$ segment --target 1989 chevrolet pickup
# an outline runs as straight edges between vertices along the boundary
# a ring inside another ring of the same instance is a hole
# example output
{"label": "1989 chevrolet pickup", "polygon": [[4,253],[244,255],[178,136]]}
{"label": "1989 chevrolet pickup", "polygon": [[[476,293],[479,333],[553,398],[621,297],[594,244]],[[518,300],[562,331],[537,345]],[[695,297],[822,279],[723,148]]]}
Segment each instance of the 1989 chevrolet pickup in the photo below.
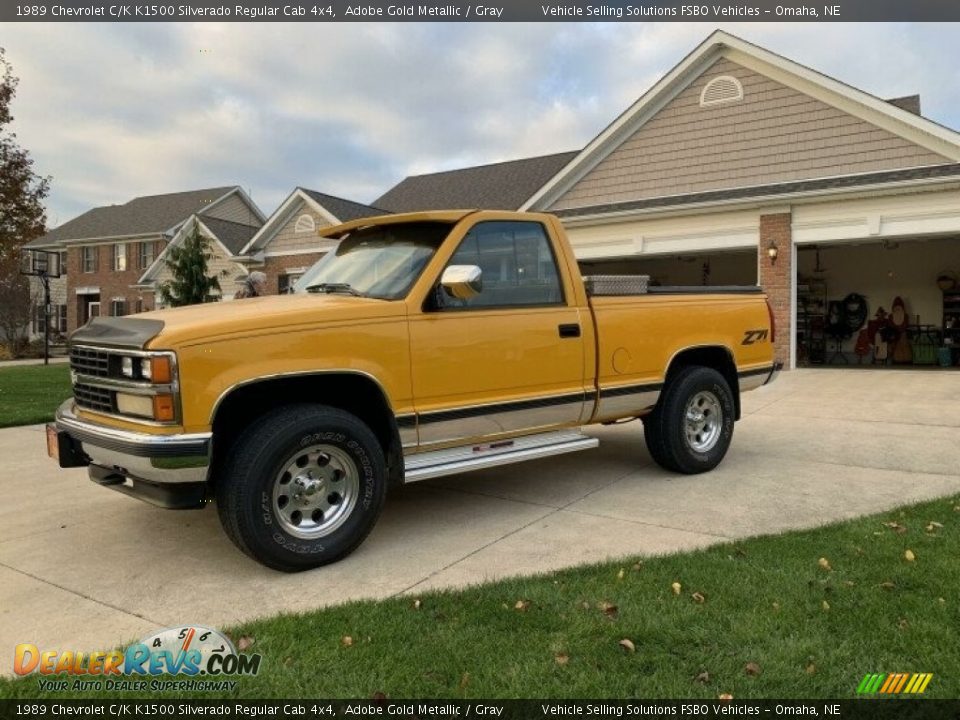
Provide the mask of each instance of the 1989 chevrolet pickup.
{"label": "1989 chevrolet pickup", "polygon": [[579,428],[640,417],[649,454],[662,467],[684,474],[714,469],[727,452],[740,411],[740,393],[771,381],[780,368],[773,354],[774,322],[764,295],[755,287],[648,287],[645,276],[581,276],[561,224],[551,215],[485,211],[442,211],[367,218],[319,231],[340,243],[304,275],[291,294],[149,312],[130,317],[97,318],[74,333],[69,344],[74,397],[62,405],[47,432],[48,452],[63,467],[87,466],[93,481],[168,508],[196,508],[214,500],[227,535],[242,551],[271,568],[293,572],[338,560],[354,550],[372,529],[392,485],[592,448],[599,443]]}

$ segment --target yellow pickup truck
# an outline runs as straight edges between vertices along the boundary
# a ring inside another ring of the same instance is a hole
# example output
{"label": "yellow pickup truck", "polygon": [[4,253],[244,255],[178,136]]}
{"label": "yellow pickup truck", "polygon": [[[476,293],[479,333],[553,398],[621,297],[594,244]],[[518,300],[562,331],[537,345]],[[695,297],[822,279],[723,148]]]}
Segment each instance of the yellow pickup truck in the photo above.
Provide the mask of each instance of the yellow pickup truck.
{"label": "yellow pickup truck", "polygon": [[758,287],[649,287],[646,276],[582,276],[559,220],[547,214],[463,210],[370,217],[319,231],[340,243],[303,275],[291,294],[157,311],[129,317],[98,317],[71,335],[70,357],[74,397],[62,405],[47,432],[48,453],[64,467],[87,466],[94,482],[168,508],[196,508],[214,500],[227,535],[244,552],[269,567],[293,572],[339,560],[358,546],[375,525],[389,486],[596,447],[598,440],[581,432],[581,426],[641,418],[648,452],[660,466],[682,474],[712,470],[726,454],[740,410],[740,393],[771,381],[781,367],[773,360],[774,316]]}

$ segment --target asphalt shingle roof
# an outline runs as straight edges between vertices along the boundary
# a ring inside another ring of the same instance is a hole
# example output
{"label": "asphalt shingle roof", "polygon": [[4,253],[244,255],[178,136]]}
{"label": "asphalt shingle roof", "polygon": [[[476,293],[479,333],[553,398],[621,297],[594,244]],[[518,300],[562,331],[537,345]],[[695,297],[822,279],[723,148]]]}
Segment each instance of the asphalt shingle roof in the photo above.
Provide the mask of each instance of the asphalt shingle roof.
{"label": "asphalt shingle roof", "polygon": [[237,255],[247,243],[260,228],[201,215],[200,220],[223,244],[232,254]]}
{"label": "asphalt shingle roof", "polygon": [[232,190],[236,186],[227,186],[175,193],[138,197],[124,204],[100,207],[90,210],[50,231],[46,235],[31,242],[28,246],[40,246],[89,239],[139,235],[164,232],[179,224],[195,213],[202,212],[205,206]]}
{"label": "asphalt shingle roof", "polygon": [[573,151],[422,175],[407,177],[372,203],[393,212],[404,212],[456,208],[516,210],[574,157],[579,151]]}
{"label": "asphalt shingle roof", "polygon": [[390,214],[389,210],[352,201],[300,187],[299,189],[312,198],[334,215],[342,222],[346,222],[365,217],[371,217],[379,215]]}

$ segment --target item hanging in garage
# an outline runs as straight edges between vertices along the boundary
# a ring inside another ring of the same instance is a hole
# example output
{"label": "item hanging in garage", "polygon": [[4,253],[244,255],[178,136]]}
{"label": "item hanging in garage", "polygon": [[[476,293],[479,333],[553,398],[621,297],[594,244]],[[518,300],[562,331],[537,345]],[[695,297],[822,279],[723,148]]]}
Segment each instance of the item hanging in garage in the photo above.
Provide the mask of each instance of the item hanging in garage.
{"label": "item hanging in garage", "polygon": [[890,327],[887,313],[883,307],[880,307],[875,314],[874,319],[868,324],[867,331],[873,342],[874,350],[874,362],[883,364],[886,363],[888,356],[889,342],[896,337],[896,332]]}
{"label": "item hanging in garage", "polygon": [[852,335],[852,333],[863,327],[868,315],[868,305],[865,296],[857,293],[849,293],[843,301],[843,309],[845,321]]}
{"label": "item hanging in garage", "polygon": [[832,364],[837,360],[847,363],[849,362],[842,351],[842,342],[852,336],[852,331],[849,327],[846,319],[844,301],[835,301],[828,302],[826,333],[834,345],[834,351],[827,363]]}
{"label": "item hanging in garage", "polygon": [[908,321],[904,300],[898,295],[893,302],[892,311],[889,319],[891,327],[897,331],[897,336],[894,341],[893,352],[893,359],[894,363],[908,364],[912,362],[912,350],[906,332]]}

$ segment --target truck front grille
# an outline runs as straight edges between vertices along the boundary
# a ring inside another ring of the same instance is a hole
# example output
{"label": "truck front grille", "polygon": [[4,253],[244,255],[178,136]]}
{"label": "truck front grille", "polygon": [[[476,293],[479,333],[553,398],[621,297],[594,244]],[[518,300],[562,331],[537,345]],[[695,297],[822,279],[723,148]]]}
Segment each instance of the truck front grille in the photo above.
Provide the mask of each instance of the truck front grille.
{"label": "truck front grille", "polygon": [[110,356],[107,352],[85,348],[72,348],[70,352],[70,364],[71,370],[78,374],[97,377],[108,377],[110,373]]}
{"label": "truck front grille", "polygon": [[86,409],[103,412],[114,412],[114,402],[113,391],[104,388],[78,383],[73,387],[74,398],[78,406]]}

